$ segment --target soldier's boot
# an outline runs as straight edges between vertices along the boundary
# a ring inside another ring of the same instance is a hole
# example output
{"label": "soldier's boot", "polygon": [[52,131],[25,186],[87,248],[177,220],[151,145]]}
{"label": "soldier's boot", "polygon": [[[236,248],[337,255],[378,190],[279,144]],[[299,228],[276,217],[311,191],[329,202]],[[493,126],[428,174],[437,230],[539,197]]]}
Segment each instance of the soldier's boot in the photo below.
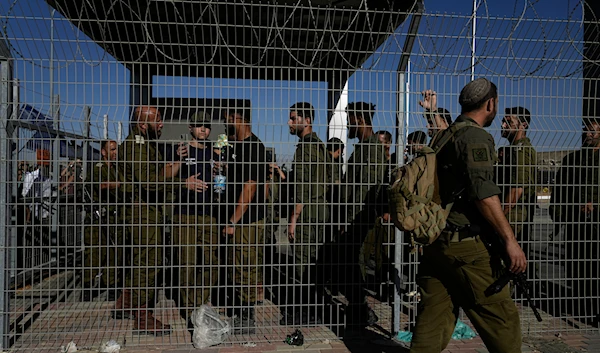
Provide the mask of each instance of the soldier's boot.
{"label": "soldier's boot", "polygon": [[131,291],[128,289],[123,289],[120,295],[116,300],[114,309],[111,312],[112,318],[117,320],[124,319],[133,319],[134,317],[132,310]]}
{"label": "soldier's boot", "polygon": [[146,305],[144,305],[139,307],[135,314],[134,333],[140,334],[140,335],[144,334],[158,336],[169,335],[171,332],[171,328],[169,324],[164,324],[152,315],[151,311],[147,310]]}
{"label": "soldier's boot", "polygon": [[252,306],[250,307],[242,308],[237,311],[237,315],[233,318],[232,325],[234,334],[255,334],[256,328],[254,307]]}

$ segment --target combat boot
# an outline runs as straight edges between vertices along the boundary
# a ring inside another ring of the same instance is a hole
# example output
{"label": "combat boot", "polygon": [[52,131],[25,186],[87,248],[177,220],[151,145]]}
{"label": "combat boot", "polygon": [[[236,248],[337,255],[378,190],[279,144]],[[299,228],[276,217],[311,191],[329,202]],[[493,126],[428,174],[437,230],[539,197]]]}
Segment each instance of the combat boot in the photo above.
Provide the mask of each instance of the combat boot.
{"label": "combat boot", "polygon": [[140,334],[140,335],[144,334],[158,336],[169,335],[171,332],[171,328],[169,324],[164,324],[157,319],[153,316],[150,310],[147,310],[146,305],[142,305],[135,312],[134,333]]}
{"label": "combat boot", "polygon": [[112,318],[117,320],[124,319],[130,319],[135,318],[131,310],[132,309],[131,296],[131,291],[128,289],[123,289],[120,295],[115,302],[115,306],[111,313]]}
{"label": "combat boot", "polygon": [[232,326],[233,334],[255,334],[256,330],[255,315],[254,306],[239,309],[237,315],[233,318],[232,322]]}

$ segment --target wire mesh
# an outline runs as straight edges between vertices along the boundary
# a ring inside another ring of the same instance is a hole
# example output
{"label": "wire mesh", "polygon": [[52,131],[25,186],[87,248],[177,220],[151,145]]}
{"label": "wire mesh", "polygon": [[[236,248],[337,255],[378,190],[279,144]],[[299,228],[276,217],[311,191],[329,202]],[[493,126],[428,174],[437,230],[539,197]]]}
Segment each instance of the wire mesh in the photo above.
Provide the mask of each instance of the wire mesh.
{"label": "wire mesh", "polygon": [[[544,1],[528,2],[505,17],[493,15],[483,0],[476,16],[423,12],[406,72],[397,72],[416,6],[408,0],[403,8],[368,8],[366,0],[338,7],[313,1],[272,3],[196,1],[153,1],[143,6],[129,1],[69,2],[14,1],[1,4],[3,35],[10,56],[2,60],[2,119],[8,123],[6,171],[1,180],[10,192],[3,201],[10,220],[3,231],[8,258],[3,272],[9,283],[3,292],[9,320],[2,333],[4,347],[27,352],[59,347],[71,342],[94,349],[111,338],[125,346],[190,345],[189,319],[193,310],[209,302],[224,320],[243,325],[226,338],[225,343],[282,341],[293,327],[301,326],[308,341],[376,335],[391,337],[414,326],[418,300],[416,276],[420,253],[410,249],[409,241],[388,222],[369,218],[366,232],[355,230],[344,215],[349,208],[384,216],[385,197],[366,205],[357,195],[370,188],[385,193],[387,171],[372,179],[356,152],[364,148],[347,126],[346,108],[349,102],[373,103],[372,130],[391,133],[378,166],[387,170],[412,158],[409,133],[431,129],[420,105],[426,90],[435,90],[438,108],[444,108],[453,120],[461,113],[457,95],[472,76],[488,78],[499,86],[500,110],[489,130],[504,156],[519,154],[520,146],[509,146],[510,134],[503,133],[504,108],[525,106],[532,117],[526,133],[535,150],[535,159],[524,164],[511,157],[498,166],[497,181],[502,190],[525,189],[529,199],[521,198],[517,206],[529,215],[511,223],[525,234],[519,239],[528,256],[532,299],[542,312],[544,321],[536,323],[519,290],[514,293],[525,337],[565,331],[596,332],[598,324],[598,139],[598,123],[584,125],[589,137],[582,148],[582,117],[590,114],[598,72],[598,54],[593,50],[599,22],[585,2],[571,1],[559,18],[543,17]],[[303,141],[295,132],[307,119],[291,119],[292,104],[308,101],[314,109],[310,122],[318,140]],[[339,162],[328,161],[324,169],[319,165],[321,150],[325,159],[335,136],[344,147]],[[374,321],[374,313],[379,320],[366,331],[352,331],[356,322]],[[513,181],[510,174],[534,174],[528,181]],[[221,193],[216,175],[226,176],[225,193]],[[298,227],[289,226],[302,203]],[[144,110],[140,106],[156,106],[161,116]],[[214,149],[227,134],[231,145]],[[182,145],[195,154],[180,158]],[[262,142],[249,143],[250,131]],[[202,141],[208,125],[211,130],[204,147]],[[211,118],[198,120],[197,111]],[[470,35],[476,18],[476,37]]]}

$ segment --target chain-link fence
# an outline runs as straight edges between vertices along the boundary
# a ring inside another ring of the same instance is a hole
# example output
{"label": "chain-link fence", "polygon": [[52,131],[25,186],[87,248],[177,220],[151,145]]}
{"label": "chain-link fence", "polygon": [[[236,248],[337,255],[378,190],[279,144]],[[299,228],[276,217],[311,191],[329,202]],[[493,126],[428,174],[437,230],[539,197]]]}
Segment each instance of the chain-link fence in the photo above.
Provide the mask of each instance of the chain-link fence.
{"label": "chain-link fence", "polygon": [[[519,287],[512,294],[520,310],[524,336],[567,331],[597,331],[598,319],[599,122],[581,117],[597,117],[595,83],[598,76],[598,23],[591,6],[574,1],[556,18],[544,18],[544,1],[529,4],[506,17],[495,17],[482,1],[475,16],[425,13],[420,2],[402,1],[376,8],[369,1],[248,3],[204,1],[154,1],[143,4],[127,1],[72,2],[64,1],[14,1],[0,6],[3,30],[1,71],[2,167],[1,233],[4,317],[1,324],[4,348],[27,351],[64,347],[70,341],[93,349],[112,338],[123,346],[190,345],[194,310],[207,303],[231,329],[225,343],[280,341],[296,327],[301,327],[307,340],[378,336],[402,337],[414,327],[419,299],[416,276],[420,253],[389,221],[386,194],[391,169],[410,160],[444,124],[460,115],[459,90],[474,77],[487,77],[499,87],[499,111],[488,129],[497,147],[496,179],[505,211],[529,260],[528,276],[532,301],[542,312],[543,322],[536,322]],[[356,114],[373,129],[355,128]]]}

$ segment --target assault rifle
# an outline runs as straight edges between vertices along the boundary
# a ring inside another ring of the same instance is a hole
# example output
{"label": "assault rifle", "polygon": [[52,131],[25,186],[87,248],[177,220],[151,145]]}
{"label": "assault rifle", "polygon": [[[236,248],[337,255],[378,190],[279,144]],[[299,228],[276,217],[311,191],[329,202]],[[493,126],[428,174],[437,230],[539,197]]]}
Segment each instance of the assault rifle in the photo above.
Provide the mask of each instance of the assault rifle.
{"label": "assault rifle", "polygon": [[537,308],[533,302],[530,293],[530,285],[527,280],[525,273],[515,274],[505,269],[505,273],[501,276],[484,291],[484,294],[488,297],[497,293],[498,293],[512,280],[516,287],[524,293],[526,300],[527,304],[531,309],[538,322],[542,322],[542,318]]}

